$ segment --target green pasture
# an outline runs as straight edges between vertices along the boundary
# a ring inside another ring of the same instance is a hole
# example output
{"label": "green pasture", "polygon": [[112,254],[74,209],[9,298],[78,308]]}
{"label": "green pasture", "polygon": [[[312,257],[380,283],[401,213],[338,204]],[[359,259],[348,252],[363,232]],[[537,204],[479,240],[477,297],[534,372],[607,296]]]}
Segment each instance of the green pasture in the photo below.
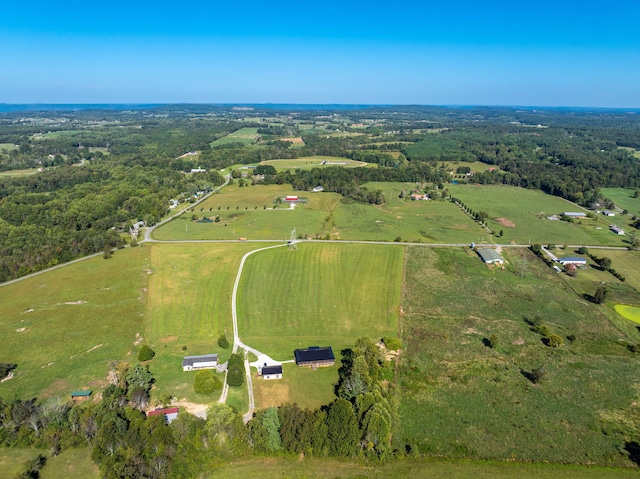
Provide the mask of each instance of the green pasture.
{"label": "green pasture", "polygon": [[640,323],[640,307],[633,306],[627,305],[615,305],[614,310],[619,314],[625,318],[636,323]]}
{"label": "green pasture", "polygon": [[[640,198],[633,198],[636,189],[612,188],[602,188],[601,193],[606,197],[612,200],[620,208],[628,210],[630,214],[640,216]],[[629,229],[633,232],[633,227]],[[620,225],[624,228],[626,226]]]}
{"label": "green pasture", "polygon": [[637,158],[640,158],[640,150],[634,149],[636,148],[626,147],[618,147],[619,149],[623,149],[628,151],[631,154]]}
{"label": "green pasture", "polygon": [[305,457],[279,457],[257,458],[235,462],[207,471],[203,477],[207,479],[215,479],[222,477],[229,479],[260,479],[266,477],[272,477],[330,479],[359,479],[372,478],[383,479],[410,478],[485,479],[631,479],[637,477],[637,468],[612,468],[593,466],[581,466],[541,463],[448,460],[440,458],[401,459],[379,464],[367,464],[351,460]]}
{"label": "green pasture", "polygon": [[[255,245],[241,244],[194,244],[151,244],[148,295],[144,339],[156,352],[156,356],[150,363],[150,368],[157,380],[154,394],[160,395],[167,393],[199,403],[211,402],[217,398],[196,395],[193,390],[194,373],[183,371],[181,366],[183,356],[219,353],[221,363],[227,360],[232,349],[222,350],[217,343],[218,336],[226,331],[230,342],[234,339],[231,315],[231,294],[241,257],[248,251],[255,249]],[[218,376],[223,381],[223,374]]]}
{"label": "green pasture", "polygon": [[3,176],[27,176],[32,175],[38,173],[38,169],[36,168],[32,168],[28,169],[12,170],[0,171],[0,177]]}
{"label": "green pasture", "polygon": [[[520,244],[535,243],[572,244],[624,246],[623,240],[608,229],[610,221],[602,215],[596,215],[596,219],[588,219],[577,220],[573,223],[548,220],[546,216],[558,215],[566,211],[585,211],[577,206],[561,198],[546,194],[540,191],[508,186],[447,185],[451,195],[459,199],[474,211],[486,211],[489,216],[487,223],[490,229],[496,233],[503,229],[503,237],[495,241],[504,243],[513,242]],[[515,225],[509,227],[507,221]]]}
{"label": "green pasture", "polygon": [[334,386],[338,381],[338,369],[340,365],[340,356],[339,351],[334,351],[336,358],[336,363],[333,367],[319,368],[314,371],[309,368],[302,368],[292,363],[283,364],[283,378],[279,380],[263,380],[261,376],[257,376],[255,369],[251,369],[254,374],[253,384],[255,404],[257,409],[262,409],[273,406],[279,406],[287,403],[296,404],[303,409],[307,408],[313,410],[330,403],[335,399]]}
{"label": "green pasture", "polygon": [[32,140],[39,140],[56,139],[62,137],[76,136],[87,133],[93,133],[89,130],[62,130],[58,131],[49,132],[42,134],[37,134],[32,136]]}
{"label": "green pasture", "polygon": [[[425,454],[452,457],[628,466],[632,465],[623,449],[624,443],[640,429],[640,415],[636,406],[640,393],[640,382],[637,375],[640,359],[628,350],[627,345],[640,342],[640,333],[636,327],[623,331],[609,320],[608,308],[590,303],[574,292],[560,276],[525,249],[504,249],[505,269],[488,267],[469,249],[436,249],[408,247],[402,301],[404,312],[401,325],[404,350],[399,371],[401,394],[400,429],[394,438],[399,445],[406,441]],[[549,348],[524,320],[537,317],[553,332],[565,340],[560,348]],[[544,381],[534,384],[525,376],[540,366],[548,373]],[[486,347],[482,341],[493,336],[497,343],[494,348]]]}
{"label": "green pasture", "polygon": [[276,170],[281,171],[300,169],[324,168],[334,166],[341,166],[346,168],[367,167],[377,167],[377,165],[353,160],[347,158],[324,156],[312,156],[310,157],[303,157],[295,159],[285,159],[267,160],[260,163],[261,164],[273,166]]}
{"label": "green pasture", "polygon": [[0,143],[0,152],[6,153],[10,151],[16,150],[20,147],[19,146],[12,143]]}
{"label": "green pasture", "polygon": [[[278,185],[254,185],[241,188],[233,185],[223,188],[219,194],[213,195],[195,208],[194,212],[188,211],[179,217],[154,231],[153,237],[160,240],[183,239],[223,239],[234,240],[239,238],[284,240],[289,238],[291,230],[295,227],[299,236],[307,235],[311,237],[324,234],[327,218],[342,197],[335,193],[295,192],[290,186]],[[283,203],[274,209],[274,200],[289,195],[297,195],[308,198],[308,203],[297,203],[295,209],[290,209],[288,204]],[[219,223],[199,223],[191,219],[194,214],[199,218],[205,217],[213,219],[217,216],[222,217]]]}
{"label": "green pasture", "polygon": [[[612,261],[612,267],[617,271],[624,275],[626,284],[631,286],[640,292],[640,252],[636,251],[608,250],[598,251],[593,249],[592,253],[599,257],[609,257]],[[609,282],[615,280],[614,276],[610,276]]]}
{"label": "green pasture", "polygon": [[433,243],[464,243],[477,242],[489,236],[486,230],[475,222],[458,207],[449,201],[413,201],[407,198],[398,198],[403,190],[408,194],[415,184],[409,183],[400,183],[372,182],[362,186],[370,190],[382,189],[387,203],[380,206],[370,205],[343,198],[338,206],[331,213],[327,221],[332,238],[342,239],[394,241],[398,236],[403,241]]}
{"label": "green pasture", "polygon": [[78,389],[99,389],[104,386],[110,361],[124,359],[134,348],[137,333],[144,333],[142,324],[146,298],[147,272],[149,261],[149,248],[142,247],[116,251],[111,259],[105,260],[99,256],[8,285],[0,288],[0,302],[4,311],[0,317],[1,361],[18,364],[15,378],[0,384],[0,396],[24,398],[59,396],[65,398],[72,391]]}
{"label": "green pasture", "polygon": [[256,141],[259,136],[257,132],[258,128],[242,128],[229,134],[210,143],[210,146],[213,147],[219,146],[231,143],[241,143],[245,146],[251,145]]}
{"label": "green pasture", "polygon": [[375,338],[397,334],[398,308],[401,285],[403,248],[394,246],[327,244],[302,243],[295,252],[283,247],[256,253],[246,261],[238,293],[238,327],[242,341],[278,360],[293,359],[293,349],[311,346],[332,346],[337,357],[341,349],[352,346],[356,339],[363,336]]}
{"label": "green pasture", "polygon": [[91,448],[65,450],[58,456],[53,456],[45,450],[12,448],[0,448],[0,476],[4,478],[10,478],[15,477],[22,472],[25,462],[34,458],[39,454],[47,455],[47,462],[40,472],[41,479],[55,479],[75,477],[80,477],[89,479],[93,478],[97,479],[101,477],[98,469],[91,459]]}

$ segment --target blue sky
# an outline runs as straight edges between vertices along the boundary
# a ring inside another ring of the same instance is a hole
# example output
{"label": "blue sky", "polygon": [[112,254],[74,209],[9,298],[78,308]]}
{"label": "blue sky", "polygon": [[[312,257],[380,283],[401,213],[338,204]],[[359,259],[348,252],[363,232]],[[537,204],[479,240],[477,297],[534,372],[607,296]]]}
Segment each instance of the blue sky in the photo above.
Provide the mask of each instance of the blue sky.
{"label": "blue sky", "polygon": [[527,2],[507,1],[471,1],[337,2],[245,1],[240,2],[139,0],[100,2],[69,0],[7,0],[0,15],[0,103],[156,103],[193,102],[218,103],[284,103],[457,104],[621,107],[640,108],[640,3],[636,0],[583,1],[565,0]]}

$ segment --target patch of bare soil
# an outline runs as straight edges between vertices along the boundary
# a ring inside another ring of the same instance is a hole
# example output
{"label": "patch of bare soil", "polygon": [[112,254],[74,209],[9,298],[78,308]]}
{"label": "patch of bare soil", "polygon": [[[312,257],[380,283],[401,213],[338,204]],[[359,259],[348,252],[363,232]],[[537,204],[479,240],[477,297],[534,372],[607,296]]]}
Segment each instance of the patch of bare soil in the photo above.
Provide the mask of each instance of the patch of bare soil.
{"label": "patch of bare soil", "polygon": [[512,228],[516,226],[514,223],[506,218],[501,218],[503,217],[499,218],[496,218],[496,221],[503,226]]}
{"label": "patch of bare soil", "polygon": [[518,338],[512,342],[512,344],[517,345],[524,345],[524,343],[525,343],[523,338]]}
{"label": "patch of bare soil", "polygon": [[133,344],[135,346],[136,346],[142,343],[144,339],[139,333],[136,333],[136,338]]}
{"label": "patch of bare soil", "polygon": [[184,398],[176,401],[172,401],[171,406],[183,407],[191,414],[195,414],[204,412],[208,409],[208,404],[199,404],[186,401]]}
{"label": "patch of bare soil", "polygon": [[160,342],[164,344],[175,341],[179,338],[176,336],[166,336],[168,337],[161,338],[160,341]]}
{"label": "patch of bare soil", "polygon": [[15,330],[19,333],[29,331],[26,327],[22,327]]}

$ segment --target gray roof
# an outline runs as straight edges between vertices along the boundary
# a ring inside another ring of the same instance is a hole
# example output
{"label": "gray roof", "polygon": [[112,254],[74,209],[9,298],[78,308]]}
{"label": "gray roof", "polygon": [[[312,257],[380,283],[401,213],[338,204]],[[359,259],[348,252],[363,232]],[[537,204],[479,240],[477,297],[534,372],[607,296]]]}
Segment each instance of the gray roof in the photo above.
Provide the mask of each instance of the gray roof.
{"label": "gray roof", "polygon": [[498,254],[496,250],[491,248],[487,248],[483,249],[478,249],[477,252],[485,263],[497,261],[504,261],[502,257]]}
{"label": "gray roof", "polygon": [[209,355],[186,356],[183,360],[183,366],[192,366],[196,363],[216,361],[218,360],[218,354],[211,354]]}

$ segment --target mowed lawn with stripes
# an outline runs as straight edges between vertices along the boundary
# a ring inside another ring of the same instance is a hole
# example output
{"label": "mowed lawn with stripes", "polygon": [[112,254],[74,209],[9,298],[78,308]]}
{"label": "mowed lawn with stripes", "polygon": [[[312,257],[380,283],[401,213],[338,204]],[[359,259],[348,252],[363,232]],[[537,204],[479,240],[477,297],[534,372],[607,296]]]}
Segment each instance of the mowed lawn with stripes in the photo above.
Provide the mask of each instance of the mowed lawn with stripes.
{"label": "mowed lawn with stripes", "polygon": [[338,361],[340,348],[352,347],[357,337],[368,336],[375,339],[398,335],[398,310],[400,301],[404,250],[403,246],[342,244],[324,244],[302,243],[295,252],[281,247],[254,254],[246,261],[238,293],[238,325],[242,341],[279,360],[293,359],[294,348],[313,346],[332,346]]}

